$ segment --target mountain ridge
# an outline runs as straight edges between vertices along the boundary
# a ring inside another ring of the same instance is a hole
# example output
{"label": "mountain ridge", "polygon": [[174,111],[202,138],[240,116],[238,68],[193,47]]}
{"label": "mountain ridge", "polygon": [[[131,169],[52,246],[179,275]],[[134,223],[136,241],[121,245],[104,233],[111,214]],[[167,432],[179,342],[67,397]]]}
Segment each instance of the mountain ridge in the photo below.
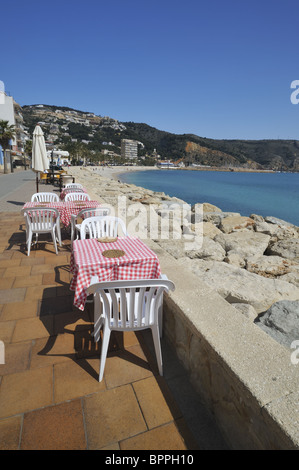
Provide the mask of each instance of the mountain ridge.
{"label": "mountain ridge", "polygon": [[251,140],[245,139],[213,139],[192,134],[176,134],[158,129],[145,123],[124,122],[105,116],[97,115],[93,112],[83,111],[69,107],[43,104],[23,105],[22,108],[24,123],[31,135],[36,124],[41,121],[48,142],[64,147],[70,146],[72,142],[76,141],[85,146],[87,151],[95,153],[108,149],[116,155],[120,155],[121,139],[132,139],[141,142],[143,146],[138,152],[140,156],[151,158],[158,155],[163,159],[179,160],[188,164],[193,163],[218,167],[235,167],[257,169],[270,169],[276,171],[299,171],[299,141],[291,139],[286,140],[274,139]]}

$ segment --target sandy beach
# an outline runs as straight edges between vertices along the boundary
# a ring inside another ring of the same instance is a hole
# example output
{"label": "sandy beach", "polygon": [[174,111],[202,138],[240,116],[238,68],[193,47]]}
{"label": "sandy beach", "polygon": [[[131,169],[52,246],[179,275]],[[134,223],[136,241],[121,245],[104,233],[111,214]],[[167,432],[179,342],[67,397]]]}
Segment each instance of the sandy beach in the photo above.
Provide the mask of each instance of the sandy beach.
{"label": "sandy beach", "polygon": [[[127,166],[113,166],[91,167],[88,168],[92,168],[92,171],[101,176],[112,179],[117,180],[119,179],[119,175],[123,173],[130,172],[134,172],[152,170],[156,170],[160,169],[155,166],[131,166],[125,165]],[[76,171],[79,167],[70,167],[69,169],[69,173]]]}

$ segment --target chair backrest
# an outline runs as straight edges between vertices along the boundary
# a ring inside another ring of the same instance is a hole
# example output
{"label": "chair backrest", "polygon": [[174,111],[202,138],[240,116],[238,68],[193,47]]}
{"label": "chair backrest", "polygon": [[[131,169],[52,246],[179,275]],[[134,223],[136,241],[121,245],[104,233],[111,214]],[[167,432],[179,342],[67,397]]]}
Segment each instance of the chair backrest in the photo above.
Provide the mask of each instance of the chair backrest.
{"label": "chair backrest", "polygon": [[72,188],[83,189],[83,185],[78,183],[66,183],[65,186],[66,190],[68,188]]}
{"label": "chair backrest", "polygon": [[89,208],[83,209],[79,212],[77,217],[82,217],[80,218],[84,219],[92,217],[97,217],[95,216],[101,217],[109,215],[111,209],[102,207],[100,208]]}
{"label": "chair backrest", "polygon": [[143,329],[159,322],[159,309],[161,305],[161,296],[165,290],[175,290],[174,282],[168,280],[152,280],[111,281],[96,283],[89,286],[87,290],[87,295],[92,294],[96,297],[95,302],[102,301],[104,315],[108,320],[110,329],[125,330]]}
{"label": "chair backrest", "polygon": [[80,232],[81,239],[85,239],[87,234],[91,238],[116,237],[117,237],[118,233],[118,226],[120,226],[122,230],[124,235],[127,236],[127,231],[123,220],[117,217],[109,216],[95,216],[86,218],[82,222]]}
{"label": "chair backrest", "polygon": [[81,188],[67,187],[65,188],[64,189],[64,193],[65,195],[72,192],[86,192]]}
{"label": "chair backrest", "polygon": [[57,209],[45,208],[30,208],[23,213],[26,218],[27,224],[31,226],[31,230],[34,232],[38,232],[49,231],[53,226],[59,219],[59,212]]}
{"label": "chair backrest", "polygon": [[59,201],[59,197],[56,193],[44,192],[40,192],[32,195],[31,200],[31,202],[57,202]]}
{"label": "chair backrest", "polygon": [[90,199],[89,195],[87,193],[83,192],[71,192],[67,194],[66,193],[65,199],[66,203],[68,201],[89,201]]}

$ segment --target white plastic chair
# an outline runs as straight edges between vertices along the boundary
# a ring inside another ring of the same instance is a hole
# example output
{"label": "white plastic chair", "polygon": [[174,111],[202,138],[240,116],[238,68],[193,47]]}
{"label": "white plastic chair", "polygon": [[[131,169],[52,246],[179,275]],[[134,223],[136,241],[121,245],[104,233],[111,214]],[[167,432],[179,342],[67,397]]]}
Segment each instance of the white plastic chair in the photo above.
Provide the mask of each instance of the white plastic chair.
{"label": "white plastic chair", "polygon": [[73,243],[76,234],[76,237],[78,240],[79,236],[81,227],[81,223],[77,223],[78,219],[80,218],[85,219],[90,217],[101,216],[101,217],[106,216],[110,213],[110,209],[108,208],[89,208],[85,209],[82,209],[77,215],[72,213],[71,218],[71,243]]}
{"label": "white plastic chair", "polygon": [[58,209],[42,208],[31,208],[24,212],[24,216],[26,220],[26,234],[27,254],[29,257],[31,248],[32,237],[35,232],[36,236],[36,243],[38,240],[38,234],[43,233],[51,233],[56,253],[58,254],[56,239],[56,235],[60,246],[62,245],[61,239],[60,222],[60,217]]}
{"label": "white plastic chair", "polygon": [[68,183],[66,184],[65,185],[65,189],[71,189],[69,188],[78,189],[83,189],[83,185],[78,183]]}
{"label": "white plastic chair", "polygon": [[32,195],[31,200],[31,202],[57,202],[59,201],[59,197],[56,193],[44,192],[40,192]]}
{"label": "white plastic chair", "polygon": [[128,236],[127,230],[125,224],[123,220],[117,217],[111,216],[96,216],[94,217],[89,217],[83,220],[81,225],[80,232],[80,238],[85,239],[87,234],[90,238],[117,237],[118,235],[118,227],[120,226],[122,230],[124,236]]}
{"label": "white plastic chair", "polygon": [[65,202],[70,201],[88,201],[90,200],[90,196],[87,193],[83,192],[71,192],[65,195]]}
{"label": "white plastic chair", "polygon": [[137,331],[150,328],[152,333],[156,356],[160,375],[163,375],[163,369],[161,347],[160,342],[161,330],[159,316],[162,316],[163,294],[164,290],[175,290],[174,283],[164,275],[163,279],[155,280],[110,281],[106,282],[98,282],[96,277],[92,278],[91,283],[87,290],[87,294],[93,294],[94,298],[94,341],[99,341],[101,328],[103,327],[103,337],[99,377],[99,382],[102,381],[103,377],[109,342],[111,331]]}

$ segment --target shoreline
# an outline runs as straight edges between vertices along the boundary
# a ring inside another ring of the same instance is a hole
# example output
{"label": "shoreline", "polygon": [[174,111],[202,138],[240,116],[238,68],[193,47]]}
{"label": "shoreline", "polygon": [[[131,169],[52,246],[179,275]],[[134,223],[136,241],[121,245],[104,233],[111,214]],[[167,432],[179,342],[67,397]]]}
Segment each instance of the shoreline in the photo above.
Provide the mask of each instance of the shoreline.
{"label": "shoreline", "polygon": [[[128,172],[134,172],[164,170],[170,170],[174,171],[178,170],[189,171],[204,171],[227,172],[252,173],[277,173],[276,171],[272,170],[249,169],[237,168],[233,167],[229,168],[213,167],[204,167],[198,168],[194,167],[176,168],[160,168],[156,166],[132,166],[127,165],[123,166],[118,166],[110,167],[112,166],[98,167],[94,168],[94,170],[99,176],[110,177],[111,179],[118,180],[122,174],[126,174]],[[73,168],[77,167],[70,167],[70,171]]]}

